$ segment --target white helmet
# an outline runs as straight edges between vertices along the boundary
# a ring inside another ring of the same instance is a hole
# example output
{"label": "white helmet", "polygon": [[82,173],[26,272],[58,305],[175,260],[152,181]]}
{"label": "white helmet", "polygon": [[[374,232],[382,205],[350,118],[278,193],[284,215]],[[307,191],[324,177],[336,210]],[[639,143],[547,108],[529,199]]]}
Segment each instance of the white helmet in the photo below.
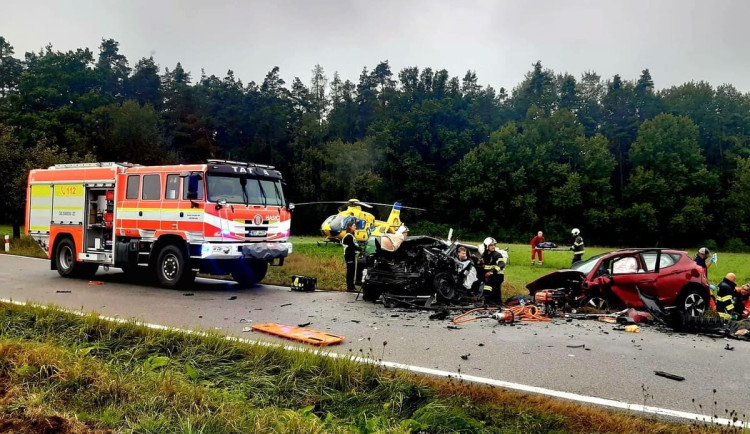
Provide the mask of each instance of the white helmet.
{"label": "white helmet", "polygon": [[580,230],[578,228],[574,228],[571,230],[571,234],[574,236],[578,236],[580,234]]}
{"label": "white helmet", "polygon": [[486,237],[482,244],[478,246],[479,253],[482,254],[487,250],[490,245],[494,245],[496,244],[496,240],[495,239],[491,237]]}

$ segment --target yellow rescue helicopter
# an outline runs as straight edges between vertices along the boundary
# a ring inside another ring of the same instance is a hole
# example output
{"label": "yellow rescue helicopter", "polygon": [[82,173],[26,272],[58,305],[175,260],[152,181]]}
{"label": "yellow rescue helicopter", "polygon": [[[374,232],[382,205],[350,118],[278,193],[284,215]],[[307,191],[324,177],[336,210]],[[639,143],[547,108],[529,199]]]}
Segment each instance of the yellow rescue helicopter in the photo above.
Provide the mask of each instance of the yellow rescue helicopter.
{"label": "yellow rescue helicopter", "polygon": [[[340,242],[346,234],[345,228],[352,219],[355,223],[354,238],[361,243],[366,243],[372,235],[376,237],[389,233],[393,234],[403,223],[400,218],[400,210],[409,209],[424,211],[424,209],[404,206],[398,202],[391,204],[362,202],[356,199],[351,199],[345,202],[320,202],[296,203],[295,206],[317,204],[333,203],[346,205],[339,208],[339,212],[326,218],[321,225],[321,232],[326,238],[325,242]],[[373,208],[373,205],[386,206],[392,206],[388,219],[384,221],[375,219],[373,214],[362,210],[362,208]]]}

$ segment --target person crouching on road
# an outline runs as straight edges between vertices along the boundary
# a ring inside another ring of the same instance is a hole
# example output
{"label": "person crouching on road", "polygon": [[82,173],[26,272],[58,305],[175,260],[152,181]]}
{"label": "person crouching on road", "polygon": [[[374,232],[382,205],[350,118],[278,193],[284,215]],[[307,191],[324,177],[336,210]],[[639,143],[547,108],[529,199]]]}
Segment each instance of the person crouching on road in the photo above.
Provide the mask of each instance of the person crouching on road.
{"label": "person crouching on road", "polygon": [[356,269],[355,271],[356,257],[356,252],[362,251],[362,250],[357,243],[354,236],[355,230],[355,220],[350,220],[346,226],[346,234],[341,242],[344,247],[344,258],[346,265],[346,278],[347,292],[357,292],[354,284]]}
{"label": "person crouching on road", "polygon": [[718,315],[725,319],[741,319],[747,317],[748,312],[746,310],[743,298],[747,297],[749,288],[745,284],[742,288],[737,288],[736,281],[736,275],[729,272],[718,286],[716,301],[716,307]]}
{"label": "person crouching on road", "polygon": [[486,301],[496,304],[502,303],[501,287],[504,280],[504,274],[505,262],[502,255],[496,251],[496,242],[494,238],[489,237],[484,240],[482,256],[480,263],[484,272],[485,296]]}
{"label": "person crouching on road", "polygon": [[531,265],[534,266],[535,264],[535,258],[538,254],[539,261],[539,265],[542,266],[543,260],[542,249],[538,247],[540,243],[544,243],[545,241],[542,231],[538,231],[537,235],[531,239]]}
{"label": "person crouching on road", "polygon": [[585,252],[584,243],[583,239],[580,235],[580,230],[577,228],[573,228],[571,233],[574,238],[573,244],[570,248],[573,252],[573,256],[572,260],[571,267],[577,262],[581,261]]}

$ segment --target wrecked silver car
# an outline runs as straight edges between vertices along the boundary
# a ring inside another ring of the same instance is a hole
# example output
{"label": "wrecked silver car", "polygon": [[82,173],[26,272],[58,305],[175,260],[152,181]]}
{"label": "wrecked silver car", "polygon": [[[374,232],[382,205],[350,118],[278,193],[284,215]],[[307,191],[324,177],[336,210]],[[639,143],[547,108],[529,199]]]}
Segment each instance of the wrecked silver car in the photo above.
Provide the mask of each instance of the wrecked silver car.
{"label": "wrecked silver car", "polygon": [[469,256],[478,256],[478,250],[476,246],[454,242],[449,242],[426,236],[407,237],[394,252],[383,248],[379,239],[375,240],[375,252],[364,256],[360,261],[362,272],[361,282],[363,297],[366,301],[376,301],[381,295],[414,297],[435,295],[438,300],[445,302],[459,301],[465,299],[481,297],[484,286],[479,276],[475,263],[470,260],[461,262],[457,256],[457,250],[461,245],[467,249]]}

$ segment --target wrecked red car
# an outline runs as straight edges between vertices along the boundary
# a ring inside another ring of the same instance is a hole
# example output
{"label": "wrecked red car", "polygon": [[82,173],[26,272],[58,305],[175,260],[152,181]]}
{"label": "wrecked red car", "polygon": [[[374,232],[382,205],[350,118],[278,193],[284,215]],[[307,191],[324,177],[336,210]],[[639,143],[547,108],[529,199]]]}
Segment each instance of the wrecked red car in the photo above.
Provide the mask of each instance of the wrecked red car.
{"label": "wrecked red car", "polygon": [[701,268],[683,251],[664,249],[649,248],[647,249],[625,249],[598,255],[576,264],[570,269],[555,271],[539,278],[526,286],[533,296],[539,291],[546,290],[553,291],[571,307],[582,307],[586,306],[602,309],[625,307],[642,307],[643,303],[639,297],[637,288],[647,295],[657,298],[665,306],[673,306],[692,316],[700,316],[709,308],[710,294],[709,284]]}

